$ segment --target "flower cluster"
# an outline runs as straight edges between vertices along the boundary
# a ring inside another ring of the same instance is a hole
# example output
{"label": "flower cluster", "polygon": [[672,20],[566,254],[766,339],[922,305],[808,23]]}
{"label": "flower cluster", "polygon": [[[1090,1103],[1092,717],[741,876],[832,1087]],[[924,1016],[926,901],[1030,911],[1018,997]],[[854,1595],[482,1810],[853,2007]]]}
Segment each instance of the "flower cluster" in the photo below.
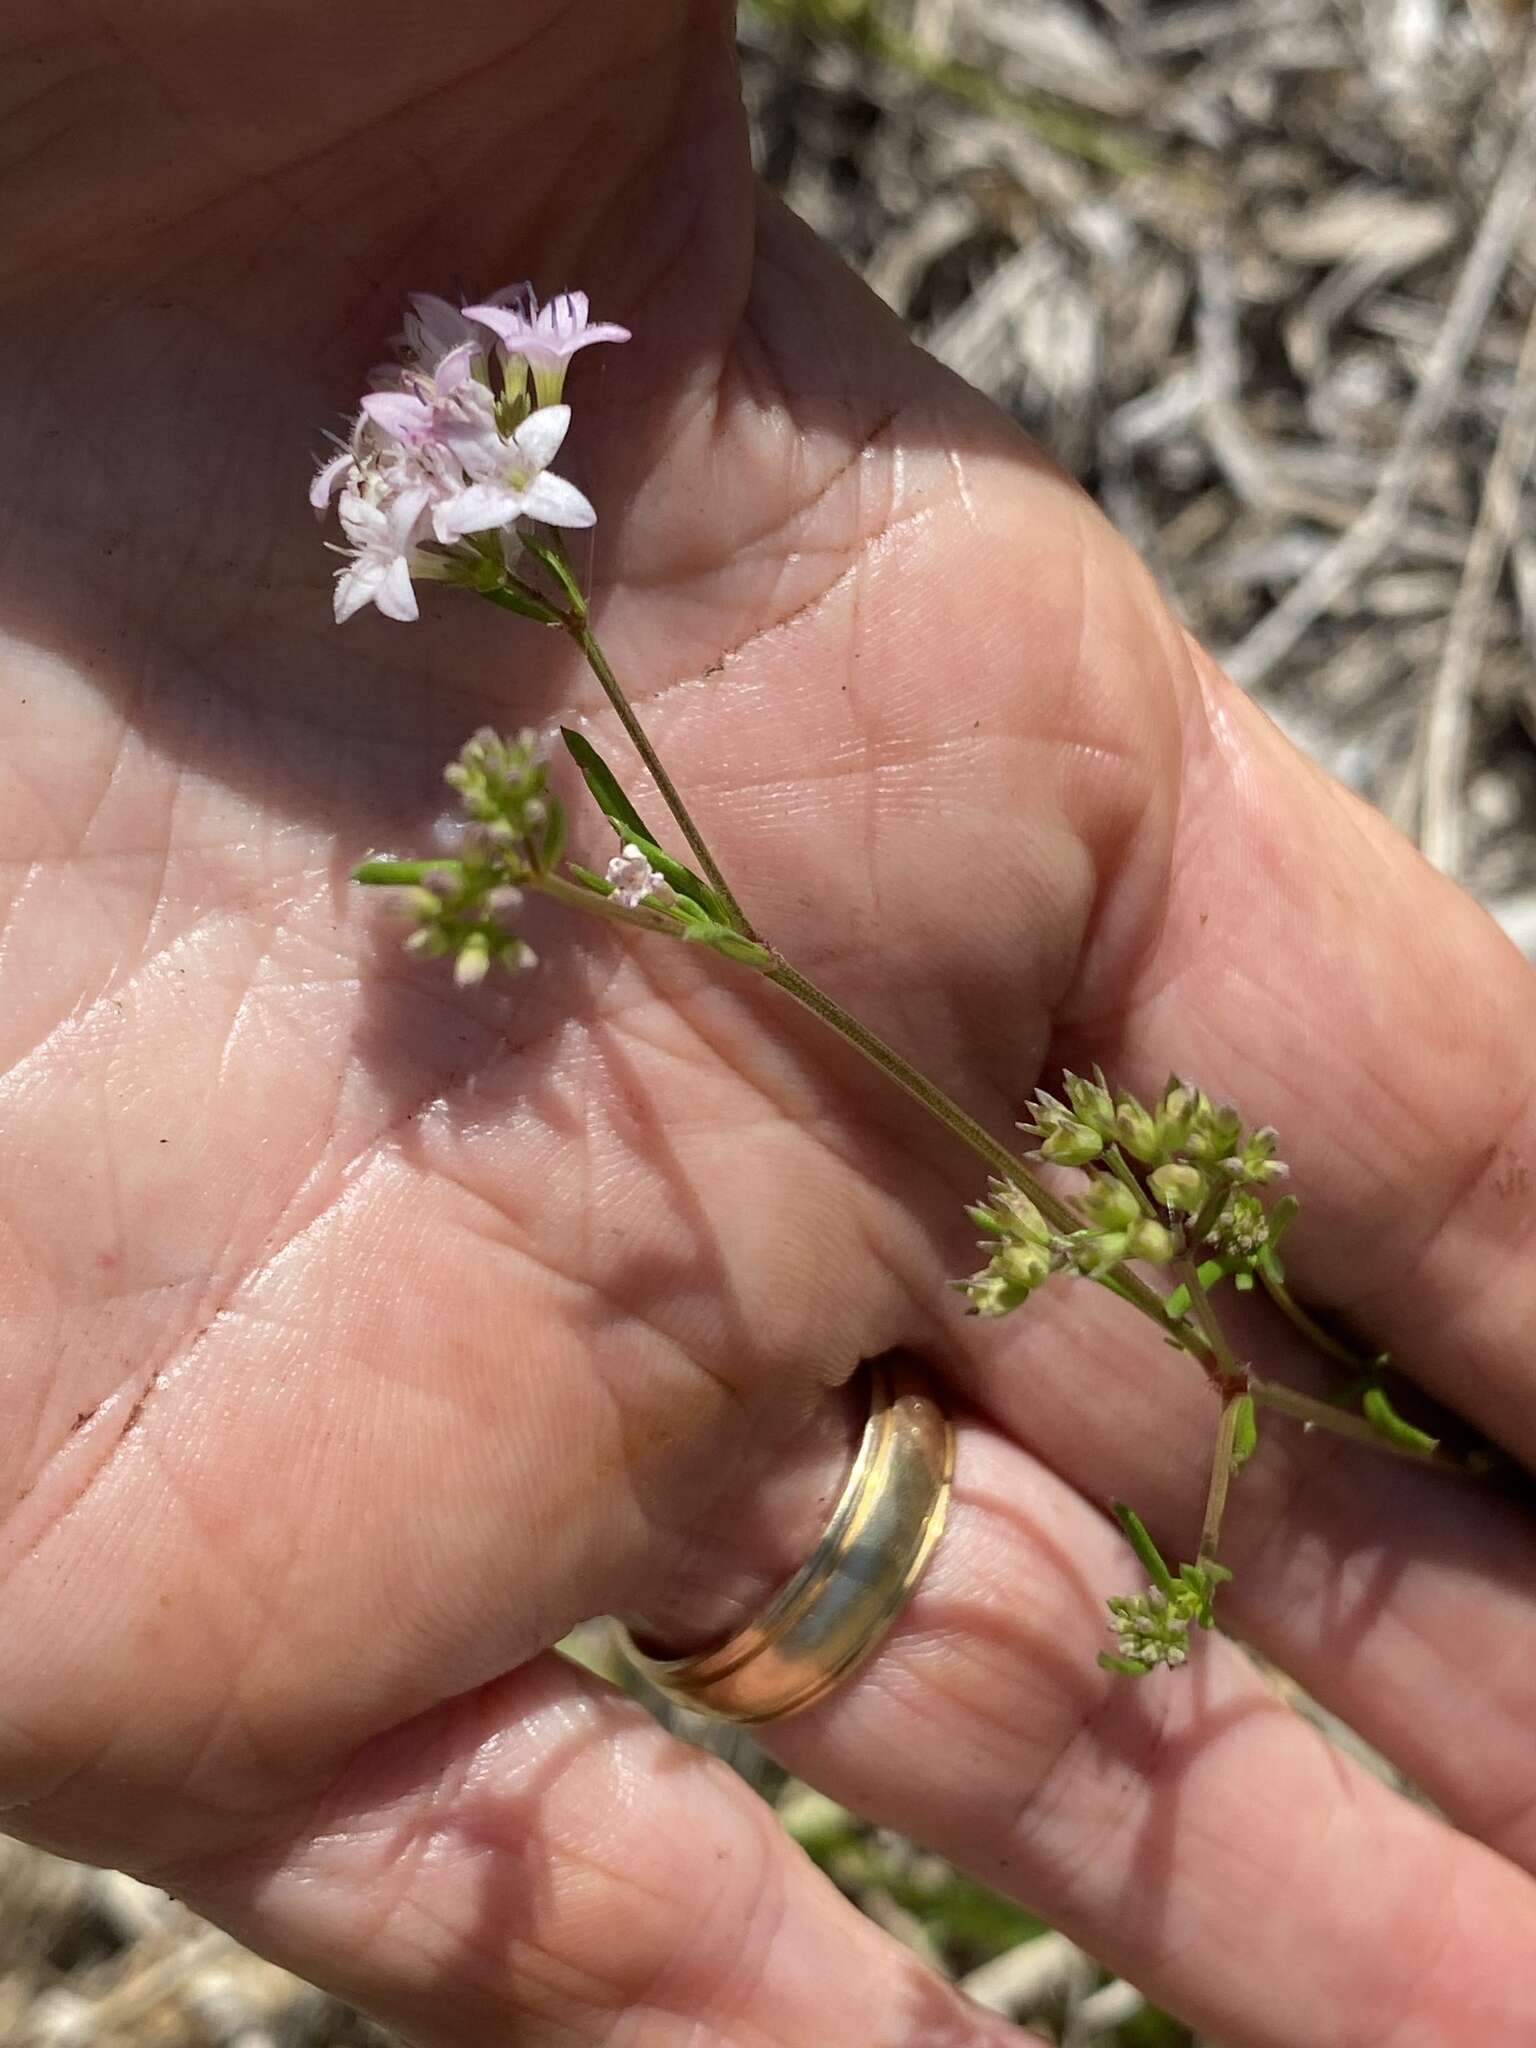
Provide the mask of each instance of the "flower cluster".
{"label": "flower cluster", "polygon": [[[973,1313],[996,1317],[1019,1307],[1051,1273],[1065,1266],[1099,1280],[1127,1260],[1163,1267],[1192,1252],[1202,1255],[1201,1271],[1211,1279],[1233,1274],[1242,1287],[1268,1258],[1296,1206],[1290,1202],[1268,1212],[1258,1192],[1286,1172],[1275,1155],[1276,1132],[1266,1127],[1245,1134],[1238,1112],[1175,1076],[1150,1107],[1125,1090],[1112,1094],[1100,1074],[1088,1080],[1068,1072],[1064,1077],[1064,1098],[1038,1090],[1031,1118],[1019,1127],[1041,1140],[1033,1157],[1082,1172],[1086,1184],[1073,1204],[1079,1227],[1050,1230],[1035,1205],[1014,1186],[995,1182],[989,1204],[967,1211],[989,1233],[987,1266],[960,1284]],[[1175,1319],[1189,1304],[1184,1288],[1168,1298]]]}
{"label": "flower cluster", "polygon": [[466,820],[443,842],[452,849],[431,860],[398,860],[385,856],[369,858],[355,870],[355,879],[390,888],[417,926],[406,942],[406,950],[453,960],[454,979],[466,987],[483,979],[494,963],[516,971],[536,965],[535,951],[510,928],[508,920],[522,905],[524,887],[549,874],[560,857],[564,833],[563,809],[547,788],[547,767],[529,730],[508,741],[486,727],[472,737],[445,771],[445,779],[456,792]]}
{"label": "flower cluster", "polygon": [[1181,1565],[1180,1579],[1167,1588],[1153,1584],[1141,1595],[1109,1597],[1110,1629],[1116,1643],[1116,1655],[1105,1654],[1100,1662],[1127,1675],[1141,1676],[1160,1666],[1174,1669],[1187,1661],[1190,1626],[1214,1627],[1214,1596],[1217,1583],[1231,1575],[1222,1567],[1209,1562],[1203,1566]]}
{"label": "flower cluster", "polygon": [[322,514],[334,500],[345,542],[334,594],[338,623],[370,604],[392,620],[417,618],[416,579],[445,580],[494,593],[517,562],[523,520],[566,529],[592,526],[597,514],[583,493],[551,469],[568,433],[572,413],[562,399],[567,369],[576,352],[595,343],[626,341],[627,329],[590,320],[586,294],[572,291],[541,307],[530,285],[520,283],[462,310],[431,294],[413,297],[405,324],[401,364],[379,372],[343,445],[315,474],[310,501]]}
{"label": "flower cluster", "polygon": [[966,1296],[968,1313],[989,1317],[1001,1316],[1020,1306],[1061,1264],[1063,1256],[1036,1205],[1017,1187],[996,1179],[991,1184],[989,1203],[969,1206],[966,1213],[987,1235],[980,1247],[990,1253],[987,1265],[955,1286]]}
{"label": "flower cluster", "polygon": [[1109,1597],[1110,1630],[1116,1643],[1115,1653],[1101,1652],[1099,1664],[1124,1675],[1142,1676],[1159,1667],[1176,1668],[1187,1661],[1191,1626],[1208,1630],[1215,1626],[1215,1599],[1220,1586],[1231,1579],[1231,1572],[1213,1557],[1204,1554],[1198,1562],[1179,1564],[1176,1572],[1167,1564],[1140,1518],[1123,1502],[1115,1501],[1111,1508],[1133,1550],[1147,1571],[1150,1583],[1142,1594]]}

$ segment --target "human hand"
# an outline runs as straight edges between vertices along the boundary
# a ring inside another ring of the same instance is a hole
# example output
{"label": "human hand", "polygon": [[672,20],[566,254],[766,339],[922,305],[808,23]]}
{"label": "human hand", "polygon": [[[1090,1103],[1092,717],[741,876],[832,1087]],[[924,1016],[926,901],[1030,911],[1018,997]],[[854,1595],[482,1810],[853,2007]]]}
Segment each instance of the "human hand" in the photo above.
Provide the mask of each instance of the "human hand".
{"label": "human hand", "polygon": [[[28,4],[3,56],[25,167],[10,174],[3,748],[7,1514],[0,1784],[18,1833],[154,1876],[291,1965],[431,2041],[980,2044],[1013,2034],[945,1993],[831,1892],[738,1784],[546,1652],[575,1619],[611,1609],[679,1647],[720,1633],[808,1550],[847,1452],[843,1387],[859,1359],[904,1346],[944,1377],[961,1416],[955,1507],[919,1594],[868,1668],[768,1742],[794,1770],[1020,1895],[1148,1989],[1235,2044],[1523,2042],[1534,2029],[1536,1600],[1529,1521],[1464,1489],[1271,1431],[1233,1510],[1227,1619],[1403,1765],[1465,1834],[1401,1802],[1329,1751],[1220,1640],[1176,1683],[1122,1684],[1092,1664],[1128,1561],[1101,1503],[1128,1494],[1177,1549],[1198,1496],[1211,1416],[1200,1377],[1106,1301],[1046,1297],[1001,1327],[964,1322],[944,1282],[967,1263],[969,1163],[722,965],[551,924],[539,974],[465,998],[405,961],[344,873],[368,845],[416,836],[442,801],[435,771],[467,731],[595,711],[568,653],[455,597],[415,629],[330,625],[324,563],[301,501],[311,455],[414,286],[583,283],[637,341],[586,379],[570,471],[602,508],[593,577],[605,635],[757,922],[1001,1131],[1042,1068],[1099,1060],[1133,1086],[1178,1067],[1281,1129],[1307,1212],[1286,1249],[1303,1296],[1347,1315],[1526,1464],[1532,1459],[1533,977],[1475,909],[1286,744],[1186,643],[1124,547],[993,411],[930,363],[749,177],[723,18],[700,9],[461,5],[451,38],[404,6],[188,8],[141,0],[70,17]],[[1264,1325],[1256,1354],[1283,1371],[1288,1340]]]}

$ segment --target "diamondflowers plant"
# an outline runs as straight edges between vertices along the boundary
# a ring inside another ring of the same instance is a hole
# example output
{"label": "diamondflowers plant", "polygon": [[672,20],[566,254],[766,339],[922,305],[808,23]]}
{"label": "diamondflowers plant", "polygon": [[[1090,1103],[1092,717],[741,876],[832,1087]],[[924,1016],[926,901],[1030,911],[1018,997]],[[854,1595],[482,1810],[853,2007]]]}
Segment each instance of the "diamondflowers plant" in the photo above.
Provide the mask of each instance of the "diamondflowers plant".
{"label": "diamondflowers plant", "polygon": [[[1203,1373],[1213,1395],[1214,1443],[1205,1509],[1194,1561],[1170,1568],[1133,1510],[1114,1502],[1114,1512],[1147,1577],[1144,1590],[1108,1602],[1113,1647],[1099,1661],[1130,1677],[1185,1663],[1192,1629],[1212,1628],[1219,1589],[1231,1576],[1217,1554],[1230,1487],[1256,1449],[1260,1411],[1270,1410],[1398,1456],[1477,1473],[1480,1453],[1457,1456],[1398,1414],[1385,1385],[1386,1357],[1356,1357],[1288,1293],[1280,1246],[1298,1211],[1272,1129],[1248,1127],[1237,1109],[1176,1076],[1148,1103],[1106,1080],[1066,1073],[1059,1094],[1039,1091],[1022,1130],[1037,1143],[1026,1153],[1006,1146],[901,1055],[803,975],[750,924],[604,656],[561,535],[597,521],[588,497],[555,470],[573,424],[565,383],[578,353],[630,339],[624,326],[592,320],[586,294],[567,291],[542,306],[528,283],[461,307],[425,294],[409,300],[396,368],[377,373],[348,432],[313,479],[311,503],[340,522],[334,616],[342,623],[370,605],[399,623],[417,620],[419,584],[450,585],[572,639],[600,684],[667,809],[686,859],[644,822],[614,771],[579,732],[562,730],[563,741],[618,846],[600,872],[566,857],[566,819],[533,734],[475,733],[445,771],[462,815],[449,849],[413,858],[370,856],[354,870],[358,882],[392,891],[412,922],[409,949],[448,962],[461,985],[536,965],[516,918],[529,892],[630,929],[639,941],[680,939],[768,980],[857,1049],[991,1169],[989,1191],[968,1213],[982,1234],[983,1266],[955,1284],[968,1313],[989,1319],[1015,1313],[1057,1276],[1101,1287],[1144,1316]],[[1325,1401],[1259,1378],[1231,1342],[1218,1301],[1259,1288],[1342,1372],[1337,1394]],[[1041,1166],[1077,1175],[1067,1193]]]}

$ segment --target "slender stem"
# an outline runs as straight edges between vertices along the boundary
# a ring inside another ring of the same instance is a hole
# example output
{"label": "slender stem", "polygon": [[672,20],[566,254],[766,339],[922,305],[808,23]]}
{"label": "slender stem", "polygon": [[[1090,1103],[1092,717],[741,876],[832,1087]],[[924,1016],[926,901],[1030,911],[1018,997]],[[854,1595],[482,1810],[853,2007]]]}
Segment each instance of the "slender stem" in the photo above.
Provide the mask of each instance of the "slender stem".
{"label": "slender stem", "polygon": [[[624,906],[592,889],[553,873],[527,875],[518,885],[545,895],[569,907],[632,927],[639,927],[675,938],[686,936],[683,928],[663,911],[642,904],[632,909]],[[767,968],[773,956],[759,946],[761,962],[749,960],[744,963]]]}
{"label": "slender stem", "polygon": [[1386,1438],[1365,1418],[1275,1382],[1262,1381],[1250,1375],[1248,1389],[1259,1406],[1270,1408],[1300,1422],[1304,1429],[1315,1428],[1448,1476],[1480,1481],[1488,1477],[1485,1469],[1475,1462],[1467,1462],[1442,1449],[1428,1455]]}
{"label": "slender stem", "polygon": [[1353,1373],[1375,1374],[1388,1362],[1386,1353],[1368,1358],[1354,1351],[1338,1339],[1296,1302],[1285,1285],[1271,1276],[1261,1265],[1258,1270],[1260,1278],[1270,1298],[1297,1330],[1336,1364]]}
{"label": "slender stem", "polygon": [[1115,1176],[1136,1198],[1145,1215],[1158,1222],[1166,1221],[1165,1217],[1153,1203],[1147,1192],[1130,1167],[1118,1145],[1110,1145],[1103,1155],[1106,1163]]}
{"label": "slender stem", "polygon": [[1248,1375],[1233,1353],[1199,1273],[1199,1261],[1196,1253],[1189,1252],[1178,1261],[1175,1268],[1187,1288],[1196,1323],[1206,1342],[1209,1358],[1203,1361],[1214,1385],[1224,1393],[1235,1387],[1240,1391],[1246,1385]]}
{"label": "slender stem", "polygon": [[[956,1102],[842,1006],[784,961],[764,975],[825,1023],[928,1110],[1002,1176],[1026,1192],[1048,1223],[1067,1234],[1082,1228],[1083,1218],[1036,1177],[1025,1162],[999,1141]],[[1122,1265],[1104,1277],[1114,1290],[1177,1340],[1194,1334],[1169,1320],[1160,1295]]]}
{"label": "slender stem", "polygon": [[744,936],[753,940],[757,936],[732,892],[684,801],[652,745],[590,627],[584,601],[574,593],[571,612],[562,616],[561,623],[583,654],[655,784],[732,924]]}
{"label": "slender stem", "polygon": [[[1004,1176],[1024,1190],[1056,1230],[1069,1233],[1083,1227],[1077,1211],[1046,1188],[1021,1160],[908,1061],[785,961],[764,973],[822,1021],[832,1027]],[[579,647],[738,933],[755,944],[760,943],[679,793],[651,743],[590,627],[586,602],[558,543],[541,545],[535,550],[570,598],[570,610],[559,621]],[[1205,1335],[1168,1318],[1161,1295],[1121,1264],[1099,1277],[1102,1284],[1145,1314],[1177,1343],[1197,1352],[1205,1347]]]}
{"label": "slender stem", "polygon": [[1214,1448],[1197,1561],[1203,1565],[1216,1562],[1221,1528],[1233,1473],[1236,1433],[1247,1388],[1234,1387],[1228,1390],[1224,1402]]}

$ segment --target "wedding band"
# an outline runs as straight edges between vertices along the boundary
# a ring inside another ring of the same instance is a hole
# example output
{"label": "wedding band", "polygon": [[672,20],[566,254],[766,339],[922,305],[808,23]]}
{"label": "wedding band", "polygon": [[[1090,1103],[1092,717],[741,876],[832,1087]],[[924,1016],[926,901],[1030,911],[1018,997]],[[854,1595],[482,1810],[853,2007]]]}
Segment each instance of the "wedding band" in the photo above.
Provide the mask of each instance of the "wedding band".
{"label": "wedding band", "polygon": [[943,1529],[954,1463],[954,1429],[914,1368],[904,1360],[869,1367],[871,1406],[863,1437],[839,1501],[812,1554],[756,1617],[719,1646],[672,1661],[648,1656],[621,1630],[622,1649],[638,1671],[667,1698],[691,1710],[736,1723],[761,1723],[801,1711],[822,1698],[877,1648],[913,1589]]}

